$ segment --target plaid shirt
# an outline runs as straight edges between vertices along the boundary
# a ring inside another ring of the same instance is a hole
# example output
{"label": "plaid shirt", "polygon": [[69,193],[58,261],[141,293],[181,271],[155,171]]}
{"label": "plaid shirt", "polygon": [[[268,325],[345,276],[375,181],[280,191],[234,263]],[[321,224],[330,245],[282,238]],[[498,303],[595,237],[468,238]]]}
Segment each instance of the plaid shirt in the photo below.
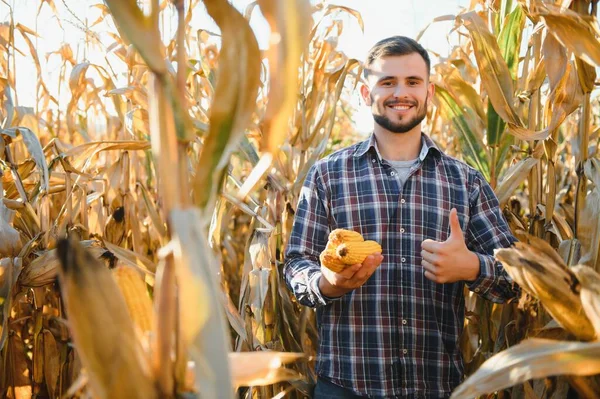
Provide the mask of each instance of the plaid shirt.
{"label": "plaid shirt", "polygon": [[[317,308],[319,339],[316,372],[320,376],[360,394],[372,397],[410,397],[415,398],[448,396],[463,379],[463,364],[459,342],[464,322],[464,286],[493,302],[502,302],[515,296],[518,289],[493,256],[493,249],[510,246],[515,240],[500,210],[496,196],[481,174],[467,165],[442,153],[425,134],[419,160],[402,188],[393,168],[379,155],[374,134],[370,139],[341,150],[317,162],[310,169],[301,192],[291,235],[287,249],[284,270],[286,283],[301,304]],[[363,286],[335,299],[324,297],[317,286],[321,275],[319,255],[326,245],[329,232],[336,227],[359,231],[366,239],[380,242],[384,259],[381,265]],[[475,281],[438,284],[425,278],[421,260],[421,244],[426,238],[444,242],[450,234],[449,213],[453,207],[457,208],[459,220],[469,249],[479,255],[480,275]]]}

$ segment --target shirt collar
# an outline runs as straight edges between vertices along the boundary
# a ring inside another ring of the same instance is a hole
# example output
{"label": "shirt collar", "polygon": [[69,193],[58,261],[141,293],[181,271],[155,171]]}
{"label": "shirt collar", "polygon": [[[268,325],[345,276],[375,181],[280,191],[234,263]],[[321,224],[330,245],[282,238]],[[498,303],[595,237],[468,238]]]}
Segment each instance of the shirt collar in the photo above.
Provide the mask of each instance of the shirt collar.
{"label": "shirt collar", "polygon": [[[372,147],[380,161],[383,159],[378,149],[375,135],[371,134],[369,138],[358,145],[353,156],[357,157],[361,157],[365,155]],[[422,147],[419,156],[419,160],[423,161],[429,153],[431,149],[434,150],[430,152],[441,154],[441,152],[434,142],[429,138],[426,134],[422,133]]]}

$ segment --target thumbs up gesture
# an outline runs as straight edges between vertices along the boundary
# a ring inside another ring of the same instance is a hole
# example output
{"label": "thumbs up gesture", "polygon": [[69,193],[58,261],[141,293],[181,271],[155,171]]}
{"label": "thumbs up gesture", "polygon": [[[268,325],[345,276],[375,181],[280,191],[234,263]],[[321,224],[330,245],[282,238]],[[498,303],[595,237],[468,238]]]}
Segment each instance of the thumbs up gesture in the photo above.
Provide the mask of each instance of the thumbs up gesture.
{"label": "thumbs up gesture", "polygon": [[443,242],[427,239],[422,242],[422,265],[425,270],[424,275],[428,279],[437,283],[450,283],[462,280],[472,281],[476,279],[479,274],[479,259],[477,255],[468,249],[465,243],[464,235],[459,223],[457,212],[454,207],[450,213],[450,234],[447,240]]}

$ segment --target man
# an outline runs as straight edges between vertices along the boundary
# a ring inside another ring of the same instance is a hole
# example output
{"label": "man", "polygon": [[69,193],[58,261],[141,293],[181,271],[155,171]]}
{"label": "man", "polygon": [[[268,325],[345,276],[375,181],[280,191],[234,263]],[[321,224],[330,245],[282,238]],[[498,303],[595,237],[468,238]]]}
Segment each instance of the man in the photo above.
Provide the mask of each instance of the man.
{"label": "man", "polygon": [[[481,174],[465,164],[442,153],[421,130],[421,124],[434,93],[434,85],[429,81],[430,62],[427,52],[412,39],[397,36],[380,41],[369,52],[365,65],[366,86],[361,87],[361,96],[374,114],[374,132],[368,140],[338,151],[319,161],[310,169],[300,196],[292,232],[286,252],[285,280],[301,304],[317,308],[319,336],[315,398],[391,397],[432,398],[447,397],[463,379],[463,366],[459,343],[464,321],[464,286],[493,302],[502,302],[517,295],[513,282],[493,256],[493,249],[509,246],[515,241],[499,208],[497,198]],[[326,246],[329,232],[337,227],[361,232],[365,239],[381,243],[382,253],[369,256],[363,262],[336,273],[320,265],[319,254]]]}

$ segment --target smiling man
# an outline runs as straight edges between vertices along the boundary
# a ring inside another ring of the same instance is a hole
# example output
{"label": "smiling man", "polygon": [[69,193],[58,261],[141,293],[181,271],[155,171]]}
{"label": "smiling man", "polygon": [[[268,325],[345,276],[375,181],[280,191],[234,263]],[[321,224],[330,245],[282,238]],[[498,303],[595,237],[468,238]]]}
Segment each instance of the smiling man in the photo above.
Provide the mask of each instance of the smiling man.
{"label": "smiling man", "polygon": [[[464,286],[495,303],[516,297],[518,289],[493,256],[493,249],[510,246],[516,240],[510,232],[492,189],[479,172],[442,152],[420,129],[435,90],[429,79],[430,63],[426,50],[411,38],[396,36],[380,41],[370,50],[365,65],[365,85],[361,87],[362,98],[371,109],[374,121],[373,133],[367,140],[336,152],[315,163],[308,174],[301,193],[287,250],[284,271],[286,282],[301,304],[317,308],[319,336],[315,398],[434,398],[447,397],[463,378],[463,364],[459,344],[464,322]],[[329,232],[337,227],[357,231],[368,239],[381,243],[382,253],[369,256],[363,262],[336,273],[319,264],[319,254],[326,246]]]}

